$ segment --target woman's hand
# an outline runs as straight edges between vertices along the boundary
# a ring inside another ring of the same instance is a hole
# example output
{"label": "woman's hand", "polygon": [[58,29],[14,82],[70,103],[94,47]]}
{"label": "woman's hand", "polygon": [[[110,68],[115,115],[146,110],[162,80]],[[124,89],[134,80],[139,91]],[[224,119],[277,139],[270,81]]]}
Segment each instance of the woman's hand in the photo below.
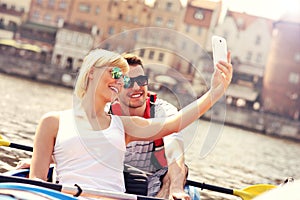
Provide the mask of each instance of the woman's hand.
{"label": "woman's hand", "polygon": [[231,54],[232,53],[228,52],[227,57],[227,62],[221,61],[218,62],[211,81],[211,90],[213,90],[213,93],[216,94],[222,94],[225,92],[229,85],[232,79],[233,70],[231,62]]}

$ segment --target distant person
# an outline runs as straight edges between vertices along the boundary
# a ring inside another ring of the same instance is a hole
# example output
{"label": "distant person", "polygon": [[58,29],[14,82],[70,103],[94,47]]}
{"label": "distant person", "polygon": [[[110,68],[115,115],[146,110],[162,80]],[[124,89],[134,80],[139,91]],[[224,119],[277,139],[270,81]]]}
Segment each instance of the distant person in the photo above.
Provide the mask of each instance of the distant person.
{"label": "distant person", "polygon": [[211,88],[204,95],[175,114],[165,118],[155,118],[147,119],[139,117],[108,115],[104,110],[107,103],[113,101],[124,85],[129,84],[129,78],[124,76],[127,72],[129,68],[126,60],[119,55],[115,53],[100,49],[94,49],[84,59],[76,83],[74,92],[75,94],[73,109],[57,112],[51,112],[44,115],[38,125],[34,141],[34,149],[32,159],[30,174],[30,178],[46,180],[49,166],[52,155],[56,164],[56,172],[57,176],[56,181],[61,184],[72,185],[77,184],[84,188],[90,188],[124,192],[125,188],[123,173],[123,166],[126,148],[126,144],[134,141],[155,140],[176,132],[180,131],[196,120],[201,116],[209,109],[223,96],[231,81],[232,77],[232,66],[230,63],[230,52],[228,55],[228,62],[224,62],[220,61],[212,77]]}

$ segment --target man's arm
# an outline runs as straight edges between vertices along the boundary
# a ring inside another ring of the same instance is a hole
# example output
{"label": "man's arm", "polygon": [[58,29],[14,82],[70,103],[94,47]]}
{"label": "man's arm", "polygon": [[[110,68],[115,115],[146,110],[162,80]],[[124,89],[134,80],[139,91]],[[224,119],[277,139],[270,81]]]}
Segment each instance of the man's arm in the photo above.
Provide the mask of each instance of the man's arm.
{"label": "man's arm", "polygon": [[189,196],[184,192],[184,187],[186,179],[187,173],[187,167],[185,166],[184,151],[184,146],[182,138],[176,138],[176,136],[169,136],[164,139],[166,156],[168,163],[168,172],[166,176],[166,180],[170,182],[165,184],[170,186],[169,187],[169,196],[167,197],[175,197],[178,199],[188,199]]}
{"label": "man's arm", "polygon": [[[170,195],[180,199],[183,197],[189,197],[184,191],[184,186],[186,178],[187,173],[187,169],[185,165],[184,152],[184,146],[183,139],[181,133],[174,133],[174,134],[164,137],[164,141],[165,153],[168,165],[168,172],[164,178],[162,187],[158,195],[162,195],[160,196],[169,199]],[[174,114],[178,112],[177,108],[171,104],[165,101],[158,99],[155,107],[156,109],[156,117],[169,116]]]}

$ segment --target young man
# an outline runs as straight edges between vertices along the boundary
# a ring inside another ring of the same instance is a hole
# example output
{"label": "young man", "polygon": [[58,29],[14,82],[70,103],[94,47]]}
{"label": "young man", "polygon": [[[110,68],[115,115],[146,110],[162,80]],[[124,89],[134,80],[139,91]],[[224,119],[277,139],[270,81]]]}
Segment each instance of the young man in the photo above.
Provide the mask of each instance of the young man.
{"label": "young man", "polygon": [[[180,199],[189,199],[189,197],[184,191],[184,187],[187,174],[187,168],[184,163],[184,146],[181,134],[175,133],[160,140],[150,141],[145,141],[132,142],[128,144],[125,156],[125,164],[136,168],[145,172],[148,176],[148,190],[146,195],[164,198],[174,197]],[[148,78],[145,74],[142,61],[140,58],[132,54],[124,54],[123,56],[127,61],[130,67],[129,71],[130,83],[129,85],[125,85],[123,90],[119,93],[117,102],[112,104],[110,110],[113,114],[127,116],[138,116],[147,118],[164,117],[172,115],[178,111],[174,106],[165,101],[156,98],[153,94],[149,96],[148,89]]]}

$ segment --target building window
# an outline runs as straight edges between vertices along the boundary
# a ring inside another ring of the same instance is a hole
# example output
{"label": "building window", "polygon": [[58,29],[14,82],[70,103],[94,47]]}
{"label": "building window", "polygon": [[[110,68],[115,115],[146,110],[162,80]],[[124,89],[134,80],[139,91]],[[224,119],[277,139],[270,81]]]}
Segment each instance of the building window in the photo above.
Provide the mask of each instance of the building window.
{"label": "building window", "polygon": [[151,59],[155,58],[154,57],[154,51],[150,51],[149,54],[148,58]]}
{"label": "building window", "polygon": [[127,15],[126,17],[126,21],[129,22],[131,21],[132,17],[133,16]]}
{"label": "building window", "polygon": [[114,34],[114,27],[109,27],[108,34],[110,35]]}
{"label": "building window", "polygon": [[56,21],[54,21],[58,24],[59,23],[61,22],[59,21],[64,22],[64,18],[61,16],[57,16],[56,19]]}
{"label": "building window", "polygon": [[296,52],[294,56],[294,58],[295,62],[299,63],[300,61],[300,52]]}
{"label": "building window", "polygon": [[300,83],[300,74],[299,73],[291,72],[289,75],[289,83],[293,84],[297,85],[296,84]]}
{"label": "building window", "polygon": [[78,35],[77,40],[77,44],[81,45],[83,43],[83,39],[82,35]]}
{"label": "building window", "polygon": [[259,63],[262,61],[262,57],[261,53],[258,53],[257,55],[256,62]]}
{"label": "building window", "polygon": [[244,19],[242,18],[238,18],[237,21],[237,25],[238,27],[242,27],[244,24]]}
{"label": "building window", "polygon": [[36,0],[36,2],[40,7],[43,3],[43,0]]}
{"label": "building window", "polygon": [[260,36],[256,36],[255,44],[258,45],[262,44],[261,43],[261,37]]}
{"label": "building window", "polygon": [[79,11],[88,13],[89,11],[90,13],[90,6],[86,4],[80,4],[79,7]]}
{"label": "building window", "polygon": [[32,19],[38,20],[40,16],[40,15],[38,11],[34,11],[32,17],[34,18]]}
{"label": "building window", "polygon": [[161,26],[163,22],[162,18],[161,17],[157,17],[155,22],[156,26]]}
{"label": "building window", "polygon": [[197,29],[197,34],[200,36],[202,33],[202,29],[203,28],[199,27]]}
{"label": "building window", "polygon": [[65,0],[61,0],[59,4],[59,9],[65,10],[67,8],[67,4]]}
{"label": "building window", "polygon": [[50,20],[51,22],[51,15],[50,14],[46,14],[44,17],[44,20],[49,22]]}
{"label": "building window", "polygon": [[122,20],[123,18],[123,14],[120,13],[118,17],[119,20]]}
{"label": "building window", "polygon": [[246,101],[244,99],[238,98],[236,102],[236,106],[239,107],[245,107],[246,105]]}
{"label": "building window", "polygon": [[251,61],[252,57],[252,52],[250,50],[248,53],[247,51],[246,59],[247,61]]}
{"label": "building window", "polygon": [[167,25],[166,23],[167,28],[174,28],[174,20],[170,20],[172,19],[168,20]]}
{"label": "building window", "polygon": [[133,23],[136,24],[138,23],[138,17],[134,16],[133,19]]}
{"label": "building window", "polygon": [[139,34],[136,32],[135,31],[133,37],[135,42],[136,41],[137,41],[139,37]]}
{"label": "building window", "polygon": [[196,10],[194,14],[194,18],[197,20],[203,20],[204,18],[204,14],[202,10],[201,9],[197,9],[199,10]]}
{"label": "building window", "polygon": [[166,5],[166,9],[167,11],[171,11],[172,7],[172,2],[167,2]]}
{"label": "building window", "polygon": [[56,65],[60,66],[61,62],[62,56],[58,54],[59,55],[56,55],[55,65]]}
{"label": "building window", "polygon": [[164,53],[159,53],[159,58],[157,59],[161,62],[163,62],[164,58]]}
{"label": "building window", "polygon": [[55,0],[48,0],[48,7],[50,8],[54,8],[55,2]]}
{"label": "building window", "polygon": [[145,51],[145,49],[142,49],[139,51],[139,55],[140,57],[144,57]]}
{"label": "building window", "polygon": [[4,19],[2,18],[0,18],[0,27],[3,28],[5,27],[4,23]]}
{"label": "building window", "polygon": [[226,40],[229,36],[229,31],[225,30],[223,32],[223,36]]}
{"label": "building window", "polygon": [[109,43],[105,43],[105,45],[104,49],[105,49],[109,50],[110,48],[110,44]]}
{"label": "building window", "polygon": [[95,10],[95,14],[98,15],[99,14],[101,10],[100,7],[97,6]]}
{"label": "building window", "polygon": [[186,25],[185,32],[188,33],[190,32],[190,25]]}
{"label": "building window", "polygon": [[73,58],[72,57],[68,57],[67,60],[67,62],[65,68],[69,70],[72,70],[73,68]]}

